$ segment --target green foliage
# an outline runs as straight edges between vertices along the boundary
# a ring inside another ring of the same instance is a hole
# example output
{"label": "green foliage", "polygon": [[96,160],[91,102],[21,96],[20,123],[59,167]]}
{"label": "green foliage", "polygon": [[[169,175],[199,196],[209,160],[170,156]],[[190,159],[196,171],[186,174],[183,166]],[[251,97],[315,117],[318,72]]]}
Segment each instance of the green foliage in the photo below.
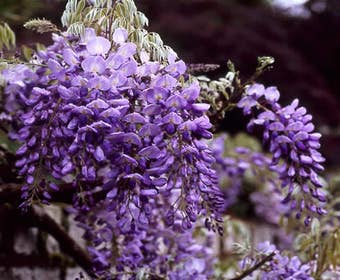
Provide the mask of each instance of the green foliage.
{"label": "green foliage", "polygon": [[243,83],[239,77],[239,71],[237,71],[234,64],[229,60],[227,64],[229,69],[225,77],[216,80],[212,80],[205,76],[200,76],[196,78],[199,83],[201,88],[200,101],[212,105],[208,114],[212,122],[215,123],[224,118],[227,111],[234,109],[238,101],[245,91],[246,87],[255,82],[258,77],[262,75],[265,71],[270,70],[275,61],[273,57],[265,56],[262,57],[258,57],[258,64],[253,75]]}
{"label": "green foliage", "polygon": [[139,11],[135,5],[133,0],[119,0],[115,1],[111,0],[96,0],[93,5],[87,4],[85,0],[69,0],[66,5],[66,7],[61,19],[63,26],[67,28],[67,32],[76,35],[82,35],[86,27],[92,27],[99,33],[105,34],[110,40],[116,28],[124,28],[128,30],[130,40],[136,44],[139,51],[144,50],[149,53],[152,60],[165,61],[172,50],[170,47],[164,45],[160,37],[157,33],[149,32],[144,28],[148,25],[148,19],[143,13]]}
{"label": "green foliage", "polygon": [[235,79],[237,79],[237,75],[235,72],[229,71],[226,76],[217,80],[211,80],[205,76],[201,76],[197,77],[201,87],[201,93],[200,97],[203,102],[207,102],[212,105],[211,111],[217,113],[215,112],[219,112],[219,118],[223,119],[225,117],[225,113],[229,110],[228,106],[224,106],[230,101],[230,98],[235,89],[234,84]]}
{"label": "green foliage", "polygon": [[25,45],[24,44],[21,48],[21,50],[23,57],[25,61],[30,61],[33,55],[34,51],[33,49]]}
{"label": "green foliage", "polygon": [[15,154],[15,153],[19,146],[19,143],[16,142],[9,139],[7,133],[6,133],[2,130],[0,130],[0,146],[5,150],[10,153]]}
{"label": "green foliage", "polygon": [[313,272],[313,275],[316,280],[321,279],[336,279],[332,277],[331,271],[340,266],[340,213],[339,209],[340,203],[339,192],[340,188],[340,176],[336,174],[330,174],[331,180],[328,187],[329,193],[329,198],[327,210],[328,214],[323,217],[320,221],[314,219],[311,226],[311,231],[307,233],[299,234],[295,241],[295,247],[303,259],[315,262],[315,268]]}
{"label": "green foliage", "polygon": [[10,49],[15,47],[16,42],[16,38],[15,34],[8,24],[6,23],[2,23],[4,24],[0,24],[0,50],[4,49],[2,48]]}

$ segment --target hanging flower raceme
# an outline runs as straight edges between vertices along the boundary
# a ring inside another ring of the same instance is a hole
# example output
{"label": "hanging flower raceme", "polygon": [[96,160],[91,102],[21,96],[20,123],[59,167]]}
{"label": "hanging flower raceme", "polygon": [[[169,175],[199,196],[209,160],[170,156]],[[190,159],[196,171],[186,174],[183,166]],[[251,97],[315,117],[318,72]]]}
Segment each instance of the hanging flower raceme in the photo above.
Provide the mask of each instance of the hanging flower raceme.
{"label": "hanging flower raceme", "polygon": [[280,95],[278,91],[275,87],[264,88],[264,85],[256,84],[248,88],[245,95],[238,103],[238,107],[242,108],[245,115],[252,113],[257,109],[261,111],[255,118],[252,118],[248,125],[248,129],[252,130],[254,126],[262,126],[264,130],[263,138],[273,156],[270,165],[271,169],[278,173],[282,182],[282,188],[288,188],[286,197],[283,202],[290,203],[292,210],[296,211],[296,217],[300,218],[302,213],[306,213],[305,219],[305,223],[309,224],[313,215],[326,213],[321,205],[326,201],[325,196],[321,189],[322,183],[317,174],[324,169],[321,163],[325,160],[318,151],[320,147],[319,141],[321,134],[314,132],[314,126],[311,122],[312,116],[308,114],[304,107],[298,107],[299,100],[295,99],[289,106],[282,107],[278,102]]}
{"label": "hanging flower raceme", "polygon": [[[200,89],[197,83],[188,85],[184,83],[185,63],[177,60],[175,55],[170,55],[167,66],[150,61],[146,53],[136,55],[137,49],[135,44],[127,41],[127,30],[116,29],[112,42],[95,34],[94,30],[88,28],[83,39],[65,37],[54,35],[54,44],[43,51],[38,52],[36,62],[40,64],[33,70],[21,65],[4,73],[7,84],[5,92],[7,99],[6,109],[20,121],[14,125],[12,136],[22,143],[16,154],[19,158],[16,165],[27,183],[23,186],[23,207],[30,206],[35,199],[48,203],[51,190],[59,190],[54,180],[71,181],[80,192],[74,204],[80,215],[86,215],[97,205],[102,205],[107,213],[114,213],[115,226],[121,233],[136,232],[147,227],[152,217],[154,201],[163,201],[167,209],[163,209],[167,227],[177,227],[179,221],[183,230],[190,229],[201,214],[205,215],[207,228],[220,231],[220,214],[224,207],[224,198],[217,185],[216,172],[211,168],[214,158],[210,149],[201,139],[211,138],[209,119],[204,115],[209,105],[196,102]],[[100,202],[92,195],[98,191],[106,194]],[[99,219],[94,217],[94,224]]]}

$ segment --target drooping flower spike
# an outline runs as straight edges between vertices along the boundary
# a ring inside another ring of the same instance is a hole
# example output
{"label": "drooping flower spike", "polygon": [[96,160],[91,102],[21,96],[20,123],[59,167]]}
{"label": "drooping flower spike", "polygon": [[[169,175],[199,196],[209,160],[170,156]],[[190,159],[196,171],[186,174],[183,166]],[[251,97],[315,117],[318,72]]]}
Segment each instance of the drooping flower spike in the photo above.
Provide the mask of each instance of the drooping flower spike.
{"label": "drooping flower spike", "polygon": [[[115,49],[106,38],[96,35],[93,30],[86,30],[84,39],[78,40],[54,35],[54,44],[37,54],[39,63],[47,66],[33,69],[18,67],[4,74],[7,83],[6,92],[8,110],[12,106],[16,107],[15,116],[19,121],[11,135],[22,143],[17,153],[19,159],[16,164],[26,183],[23,189],[23,206],[28,208],[36,198],[47,203],[50,197],[50,192],[56,189],[55,180],[72,182],[80,194],[73,204],[79,213],[78,220],[89,231],[87,235],[92,236],[93,248],[110,244],[105,236],[115,228],[120,229],[117,234],[138,233],[146,228],[155,214],[151,210],[156,200],[162,203],[164,211],[161,219],[166,226],[177,229],[179,224],[183,230],[190,230],[201,215],[205,216],[207,228],[221,232],[220,215],[224,208],[224,198],[217,185],[217,176],[212,167],[214,160],[212,152],[202,139],[211,138],[211,125],[205,113],[210,106],[196,102],[199,92],[199,84],[184,85],[180,80],[186,69],[184,63],[170,56],[168,66],[147,60],[139,64],[135,59],[136,47],[132,42],[126,42],[126,31],[117,28],[114,37]],[[106,211],[113,214],[115,226],[90,215],[97,205],[102,205]],[[109,265],[110,254],[106,253],[100,256],[101,270]],[[85,225],[100,223],[105,230],[98,231]],[[106,194],[102,200],[96,201],[93,194],[100,191]],[[19,73],[15,79],[11,71]],[[52,174],[51,178],[43,174]],[[89,221],[88,216],[94,219]]]}
{"label": "drooping flower spike", "polygon": [[325,160],[318,150],[321,147],[319,141],[321,134],[314,132],[314,126],[311,121],[312,117],[304,107],[298,107],[299,102],[296,98],[290,105],[283,107],[278,103],[280,95],[276,87],[271,87],[265,88],[263,85],[255,84],[248,88],[245,95],[238,103],[238,107],[243,109],[244,114],[247,115],[254,113],[256,117],[253,117],[248,124],[248,130],[252,130],[256,126],[262,126],[264,131],[263,136],[264,143],[267,144],[272,155],[271,169],[278,173],[282,182],[282,187],[287,189],[284,203],[290,203],[291,209],[296,212],[296,217],[300,218],[302,213],[306,213],[304,221],[309,224],[312,216],[316,214],[320,215],[326,213],[322,206],[326,200],[325,193],[321,190],[322,186],[322,182],[318,176],[319,172],[324,170],[322,164]]}

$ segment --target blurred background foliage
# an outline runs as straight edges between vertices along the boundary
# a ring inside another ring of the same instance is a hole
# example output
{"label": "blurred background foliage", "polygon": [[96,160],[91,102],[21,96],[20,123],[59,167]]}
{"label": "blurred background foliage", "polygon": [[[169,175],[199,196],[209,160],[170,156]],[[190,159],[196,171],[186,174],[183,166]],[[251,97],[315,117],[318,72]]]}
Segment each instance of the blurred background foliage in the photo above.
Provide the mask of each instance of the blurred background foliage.
{"label": "blurred background foliage", "polygon": [[[146,14],[150,21],[150,30],[160,34],[165,43],[173,47],[186,62],[195,63],[212,63],[221,64],[220,68],[210,74],[211,78],[216,78],[225,74],[227,70],[227,60],[231,59],[240,71],[243,78],[248,77],[254,72],[258,56],[266,55],[273,56],[276,61],[273,70],[262,75],[259,80],[267,85],[276,85],[281,92],[284,105],[297,96],[313,115],[318,128],[324,135],[322,145],[330,166],[340,164],[340,109],[340,100],[338,76],[340,72],[340,39],[338,32],[340,25],[340,1],[336,0],[235,0],[136,0],[137,7]],[[61,27],[60,18],[65,5],[65,0],[0,0],[0,21],[9,23],[16,33],[18,45],[25,44],[29,46],[36,41],[46,44],[50,42],[50,34],[38,34],[24,29],[22,24],[31,18],[44,17]],[[237,111],[227,115],[222,128],[233,133],[244,130],[246,121]],[[294,6],[296,1],[304,4]]]}

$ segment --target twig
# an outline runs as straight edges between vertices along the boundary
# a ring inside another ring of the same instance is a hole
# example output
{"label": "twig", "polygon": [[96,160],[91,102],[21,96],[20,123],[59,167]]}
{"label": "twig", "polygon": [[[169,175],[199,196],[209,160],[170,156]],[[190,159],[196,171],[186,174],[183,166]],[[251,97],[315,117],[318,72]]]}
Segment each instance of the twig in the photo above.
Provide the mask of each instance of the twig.
{"label": "twig", "polygon": [[[0,205],[4,203],[11,203],[18,204],[21,200],[21,190],[22,184],[9,183],[5,184],[0,184]],[[72,204],[74,196],[77,192],[77,189],[71,184],[60,184],[59,187],[59,191],[53,191],[50,193],[51,197],[50,202],[53,203],[59,203]],[[99,191],[93,194],[93,198],[97,201],[101,200],[101,199],[105,198],[107,191]],[[101,185],[97,182],[93,182],[94,185]]]}
{"label": "twig", "polygon": [[57,240],[62,251],[73,258],[75,262],[87,272],[90,277],[97,279],[98,277],[93,270],[93,264],[87,252],[82,249],[69,235],[69,234],[62,229],[57,222],[44,212],[42,208],[32,207],[27,213],[23,215],[18,214],[22,219],[21,223],[28,225],[26,226],[36,227],[48,233],[52,236]]}
{"label": "twig", "polygon": [[23,64],[28,66],[32,66],[47,67],[47,64],[32,63],[19,60],[15,60],[0,58],[0,63],[3,62],[10,64]]}
{"label": "twig", "polygon": [[189,64],[187,65],[187,69],[188,73],[193,75],[198,74],[211,72],[216,70],[221,67],[217,64],[208,64],[200,63],[198,64]]}
{"label": "twig", "polygon": [[[9,203],[18,204],[21,200],[21,189],[22,185],[20,184],[8,183],[6,184],[1,184],[0,187],[0,205],[4,203]],[[60,191],[56,192],[51,193],[53,203],[54,202],[72,203],[72,199],[74,194],[75,194],[76,189],[70,184],[62,184],[64,185],[60,186]]]}
{"label": "twig", "polygon": [[75,262],[68,261],[60,255],[48,256],[50,257],[43,256],[36,254],[27,255],[25,254],[11,253],[9,254],[0,254],[0,262],[2,266],[7,267],[28,267],[26,266],[33,267],[54,268],[58,267],[58,268],[66,263],[70,266],[74,266]]}
{"label": "twig", "polygon": [[271,260],[275,256],[275,252],[273,252],[264,258],[259,262],[250,268],[245,271],[240,275],[236,277],[229,279],[230,280],[239,280],[243,279],[251,274],[256,270],[260,268],[262,266],[267,262]]}

